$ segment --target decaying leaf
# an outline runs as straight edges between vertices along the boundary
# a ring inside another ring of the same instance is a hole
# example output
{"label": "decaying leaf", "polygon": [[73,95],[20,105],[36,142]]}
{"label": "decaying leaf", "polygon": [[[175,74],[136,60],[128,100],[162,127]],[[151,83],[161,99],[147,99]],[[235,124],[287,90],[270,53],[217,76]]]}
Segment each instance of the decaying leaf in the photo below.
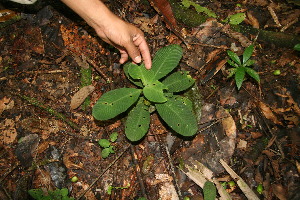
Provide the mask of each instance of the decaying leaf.
{"label": "decaying leaf", "polygon": [[286,200],[288,199],[287,188],[285,188],[280,184],[272,184],[271,187],[272,185],[273,192],[276,196],[278,199],[282,200]]}
{"label": "decaying leaf", "polygon": [[72,108],[70,109],[75,109],[79,107],[84,101],[88,95],[90,95],[95,89],[95,87],[91,85],[87,86],[82,87],[73,97],[72,96],[70,107]]}
{"label": "decaying leaf", "polygon": [[17,136],[17,131],[15,127],[15,123],[14,120],[10,119],[6,119],[0,123],[0,144],[10,144],[14,142]]}
{"label": "decaying leaf", "polygon": [[72,160],[73,157],[77,157],[79,156],[78,153],[70,152],[65,154],[64,154],[63,158],[63,162],[65,166],[69,169],[82,169],[83,167],[83,163],[75,164]]}
{"label": "decaying leaf", "polygon": [[4,98],[0,99],[0,116],[4,110],[7,110],[13,108],[14,104],[14,101],[7,97],[2,97]]}
{"label": "decaying leaf", "polygon": [[258,22],[257,18],[255,18],[251,11],[249,11],[245,14],[247,14],[247,22],[251,24],[253,28],[255,28],[259,29],[259,20]]}
{"label": "decaying leaf", "polygon": [[282,125],[282,122],[280,122],[273,112],[270,107],[269,107],[264,103],[260,101],[259,103],[259,107],[261,110],[264,116],[268,119],[275,123],[275,124]]}
{"label": "decaying leaf", "polygon": [[225,117],[222,121],[222,125],[224,130],[226,134],[229,138],[236,138],[236,126],[235,122],[233,118],[229,113],[228,111],[227,111],[223,108],[218,111],[217,116],[218,118]]}

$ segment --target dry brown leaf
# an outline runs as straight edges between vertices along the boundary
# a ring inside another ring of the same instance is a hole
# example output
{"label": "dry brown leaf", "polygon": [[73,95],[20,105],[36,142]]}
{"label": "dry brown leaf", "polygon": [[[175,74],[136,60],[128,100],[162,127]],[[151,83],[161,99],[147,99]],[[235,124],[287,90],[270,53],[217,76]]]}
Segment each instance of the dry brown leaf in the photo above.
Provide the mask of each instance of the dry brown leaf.
{"label": "dry brown leaf", "polygon": [[224,130],[226,134],[229,138],[236,138],[236,126],[235,122],[233,118],[229,113],[228,111],[227,111],[223,108],[218,111],[217,116],[218,118],[225,117],[222,121],[222,125]]}
{"label": "dry brown leaf", "polygon": [[288,196],[287,192],[287,188],[285,188],[280,184],[272,184],[271,187],[272,185],[273,193],[275,194],[278,199],[283,200],[287,200],[287,196]]}
{"label": "dry brown leaf", "polygon": [[167,25],[171,27],[176,29],[177,27],[177,22],[173,14],[173,13],[172,9],[168,0],[152,0],[150,1],[152,5],[156,10],[157,12],[161,13],[164,17]]}
{"label": "dry brown leaf", "polygon": [[268,119],[275,123],[275,124],[282,125],[282,124],[274,114],[270,107],[269,107],[264,103],[260,101],[259,103],[259,107],[261,110],[264,116]]}
{"label": "dry brown leaf", "polygon": [[250,24],[251,24],[253,28],[255,28],[259,29],[259,20],[258,22],[257,18],[254,17],[251,11],[248,11],[247,14],[248,20]]}
{"label": "dry brown leaf", "polygon": [[0,123],[0,144],[10,144],[14,142],[17,136],[17,131],[15,127],[15,123],[14,120],[10,119],[6,119]]}
{"label": "dry brown leaf", "polygon": [[65,165],[68,169],[82,169],[83,167],[83,163],[75,164],[72,160],[73,157],[77,157],[79,156],[78,153],[70,152],[66,154],[64,154],[63,159],[63,161]]}
{"label": "dry brown leaf", "polygon": [[14,104],[14,101],[12,100],[9,99],[11,98],[7,98],[6,96],[1,99],[0,100],[0,116],[4,110],[7,110],[13,108]]}
{"label": "dry brown leaf", "polygon": [[95,89],[95,87],[91,85],[87,86],[86,86],[82,88],[77,92],[75,94],[72,98],[71,100],[71,104],[70,105],[71,109],[75,109],[79,107],[84,101]]}

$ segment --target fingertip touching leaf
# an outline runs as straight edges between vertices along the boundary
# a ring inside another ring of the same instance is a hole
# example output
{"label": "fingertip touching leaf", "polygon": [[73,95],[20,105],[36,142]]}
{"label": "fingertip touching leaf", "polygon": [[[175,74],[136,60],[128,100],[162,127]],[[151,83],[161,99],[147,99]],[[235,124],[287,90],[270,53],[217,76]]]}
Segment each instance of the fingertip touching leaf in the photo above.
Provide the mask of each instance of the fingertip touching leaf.
{"label": "fingertip touching leaf", "polygon": [[252,45],[248,46],[244,51],[243,56],[243,64],[244,64],[249,60],[253,53],[254,49],[254,45]]}
{"label": "fingertip touching leaf", "polygon": [[154,79],[157,80],[158,80],[170,73],[179,63],[180,59],[181,61],[182,53],[182,48],[178,45],[174,44],[162,48],[157,51],[153,59],[152,67],[151,69],[154,73]]}
{"label": "fingertip touching leaf", "polygon": [[227,53],[230,58],[236,63],[239,65],[241,65],[241,63],[240,59],[237,54],[229,50],[228,49]]}
{"label": "fingertip touching leaf", "polygon": [[195,79],[194,79],[189,75],[187,71],[181,71],[173,73],[164,80],[161,82],[168,88],[168,92],[180,92],[185,90],[189,88],[195,83]]}
{"label": "fingertip touching leaf", "polygon": [[241,86],[244,80],[245,74],[245,69],[244,67],[240,67],[236,69],[235,78],[236,84],[238,89],[240,89]]}
{"label": "fingertip touching leaf", "polygon": [[140,65],[130,65],[128,69],[128,72],[130,76],[134,79],[140,79],[142,81],[143,85],[146,85],[152,83],[154,78],[154,74],[152,70],[147,70],[144,65],[144,64]]}
{"label": "fingertip touching leaf", "polygon": [[113,118],[121,113],[125,112],[129,107],[135,103],[140,95],[142,90],[141,89],[129,88],[121,88],[119,89],[113,90],[106,93],[101,96],[94,106],[92,112],[93,116],[98,120],[107,120]]}
{"label": "fingertip touching leaf", "polygon": [[128,79],[129,80],[134,84],[139,87],[143,87],[142,81],[139,79],[133,79],[129,74],[129,68],[133,67],[131,66],[136,66],[136,65],[130,62],[126,63],[123,67],[123,69],[125,74]]}
{"label": "fingertip touching leaf", "polygon": [[128,117],[126,121],[125,130],[126,137],[131,141],[138,141],[142,139],[148,131],[150,123],[150,114],[147,109],[148,107],[146,106],[142,103],[138,103],[137,106],[130,111]]}

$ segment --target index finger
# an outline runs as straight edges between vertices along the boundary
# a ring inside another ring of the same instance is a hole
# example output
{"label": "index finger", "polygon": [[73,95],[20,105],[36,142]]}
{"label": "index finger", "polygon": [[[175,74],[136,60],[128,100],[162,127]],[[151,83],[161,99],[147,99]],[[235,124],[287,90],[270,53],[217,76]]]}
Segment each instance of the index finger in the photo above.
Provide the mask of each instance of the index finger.
{"label": "index finger", "polygon": [[152,61],[151,62],[151,57],[148,45],[144,37],[145,36],[140,36],[136,38],[136,40],[133,39],[136,46],[138,46],[139,49],[142,57],[144,61],[145,67],[147,69],[151,69]]}

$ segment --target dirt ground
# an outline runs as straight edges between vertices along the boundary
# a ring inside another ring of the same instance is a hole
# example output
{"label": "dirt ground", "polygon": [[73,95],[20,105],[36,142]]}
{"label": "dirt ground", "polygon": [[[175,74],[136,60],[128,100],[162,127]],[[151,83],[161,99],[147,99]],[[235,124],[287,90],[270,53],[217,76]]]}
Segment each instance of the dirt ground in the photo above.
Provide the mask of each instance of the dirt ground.
{"label": "dirt ground", "polygon": [[[196,82],[192,95],[200,128],[194,138],[180,137],[161,121],[156,112],[152,115],[150,128],[144,140],[134,144],[127,140],[124,134],[124,121],[126,114],[105,122],[95,120],[92,115],[92,107],[102,94],[113,89],[124,87],[134,87],[125,77],[122,66],[118,63],[119,55],[117,50],[101,41],[89,26],[65,6],[57,1],[41,1],[34,5],[27,6],[9,2],[1,3],[0,34],[0,199],[31,199],[27,190],[41,188],[46,192],[60,188],[68,188],[71,197],[78,199],[137,199],[144,197],[150,200],[185,199],[189,198],[194,200],[203,199],[202,186],[183,168],[201,163],[213,173],[212,179],[221,183],[227,183],[226,189],[232,199],[249,199],[240,186],[227,184],[242,178],[259,199],[300,199],[299,191],[300,99],[300,64],[299,51],[258,39],[258,35],[238,33],[219,22],[227,16],[239,12],[247,12],[247,18],[241,24],[247,26],[259,26],[260,29],[297,36],[300,31],[299,24],[300,10],[295,1],[275,1],[259,0],[237,1],[197,1],[202,5],[207,7],[220,16],[218,20],[208,20],[200,26],[189,27],[179,22],[175,26],[166,19],[167,12],[156,7],[155,1],[128,0],[126,1],[105,1],[111,10],[125,20],[136,25],[144,32],[153,56],[158,49],[170,44],[180,44],[184,50],[183,56],[178,69],[189,71]],[[258,72],[261,80],[259,84],[248,75],[238,91],[233,78],[227,78],[230,66],[226,62],[228,58],[226,51],[230,49],[241,55],[249,43],[254,43],[255,49],[252,59],[256,61],[252,68]],[[99,139],[107,139],[115,132],[119,134],[117,139],[113,144],[115,152],[104,159],[101,155],[102,148],[98,144]],[[84,97],[88,96],[84,103],[76,95],[80,88],[88,85],[92,86]],[[224,160],[240,178],[232,177],[222,165],[220,159]],[[258,186],[263,186],[263,191],[257,191]],[[79,179],[74,182],[70,180],[75,176]],[[274,75],[276,70],[280,70],[280,74]],[[111,195],[107,189],[112,188]]]}

